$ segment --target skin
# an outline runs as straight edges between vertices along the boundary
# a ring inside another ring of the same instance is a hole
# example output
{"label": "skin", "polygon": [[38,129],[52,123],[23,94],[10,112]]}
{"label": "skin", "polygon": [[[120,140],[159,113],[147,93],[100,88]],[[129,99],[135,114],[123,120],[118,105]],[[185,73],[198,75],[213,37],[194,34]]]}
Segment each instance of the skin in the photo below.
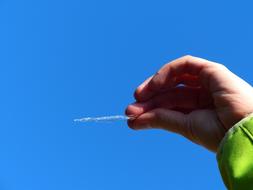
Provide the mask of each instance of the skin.
{"label": "skin", "polygon": [[165,65],[155,74],[142,83],[136,90],[134,94],[136,102],[128,106],[126,110],[126,115],[131,116],[128,122],[129,127],[136,130],[143,129],[157,128],[166,130],[177,133],[200,145],[214,152],[216,152],[219,145],[226,132],[236,123],[248,115],[253,112],[253,89],[250,85],[230,71],[223,65],[203,59],[191,56],[184,56]]}

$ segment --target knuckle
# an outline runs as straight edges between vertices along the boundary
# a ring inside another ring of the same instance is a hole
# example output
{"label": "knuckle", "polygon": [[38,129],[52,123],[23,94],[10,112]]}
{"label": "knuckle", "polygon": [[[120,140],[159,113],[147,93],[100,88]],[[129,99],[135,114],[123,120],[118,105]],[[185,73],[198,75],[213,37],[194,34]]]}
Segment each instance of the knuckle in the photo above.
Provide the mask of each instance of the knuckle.
{"label": "knuckle", "polygon": [[[164,65],[161,69],[162,70],[166,68],[170,67],[171,63],[172,62],[169,62],[165,64]],[[159,74],[159,71],[158,72]]]}
{"label": "knuckle", "polygon": [[191,67],[189,66],[193,63],[198,63],[197,58],[191,55],[186,55],[184,56],[180,58],[179,57],[179,62],[181,62],[181,64],[185,65],[186,68]]}
{"label": "knuckle", "polygon": [[223,64],[217,63],[219,68],[226,70],[228,70],[228,68]]}
{"label": "knuckle", "polygon": [[183,57],[183,58],[188,59],[194,58],[193,57],[193,56],[188,54],[184,56]]}
{"label": "knuckle", "polygon": [[190,55],[186,55],[181,58],[185,61],[183,62],[187,63],[191,62],[196,58],[194,56]]}

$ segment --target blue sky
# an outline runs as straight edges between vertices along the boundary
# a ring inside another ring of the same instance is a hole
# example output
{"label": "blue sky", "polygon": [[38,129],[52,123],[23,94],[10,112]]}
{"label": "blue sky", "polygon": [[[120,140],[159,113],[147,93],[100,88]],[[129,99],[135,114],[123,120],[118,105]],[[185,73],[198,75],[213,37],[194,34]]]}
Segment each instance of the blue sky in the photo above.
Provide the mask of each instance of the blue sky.
{"label": "blue sky", "polygon": [[133,102],[132,92],[143,80],[154,73],[165,63],[182,55],[190,54],[223,63],[234,72],[252,84],[253,19],[252,4],[248,1],[201,1],[173,0],[142,1],[130,0],[125,1],[81,0],[45,0],[41,1],[27,0],[0,0],[0,82],[1,86],[0,101],[1,112],[0,145],[0,189],[11,190],[53,190],[57,189],[88,190],[140,190],[174,189],[181,190],[190,189],[194,190],[199,189],[211,190],[216,189],[225,189],[221,180],[216,163],[215,155],[175,134],[157,130],[135,131],[128,129],[125,122],[98,124],[75,124],[72,119],[84,116],[94,116],[123,113],[127,104]]}

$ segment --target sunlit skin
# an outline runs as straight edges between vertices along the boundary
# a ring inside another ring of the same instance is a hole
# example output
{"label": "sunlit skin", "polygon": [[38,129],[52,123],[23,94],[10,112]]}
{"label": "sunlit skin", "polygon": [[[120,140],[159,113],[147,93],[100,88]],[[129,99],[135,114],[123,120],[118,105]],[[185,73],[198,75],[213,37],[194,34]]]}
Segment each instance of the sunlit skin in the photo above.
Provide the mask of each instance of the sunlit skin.
{"label": "sunlit skin", "polygon": [[214,152],[216,152],[219,144],[228,129],[244,117],[253,112],[253,87],[234,74],[224,66],[220,64],[203,59],[191,56],[184,56],[165,65],[155,74],[142,83],[136,90],[134,94],[136,102],[128,106],[126,110],[126,114],[135,118],[128,121],[129,127],[133,129],[141,129],[158,128],[163,129],[180,134],[194,142],[201,145]]}

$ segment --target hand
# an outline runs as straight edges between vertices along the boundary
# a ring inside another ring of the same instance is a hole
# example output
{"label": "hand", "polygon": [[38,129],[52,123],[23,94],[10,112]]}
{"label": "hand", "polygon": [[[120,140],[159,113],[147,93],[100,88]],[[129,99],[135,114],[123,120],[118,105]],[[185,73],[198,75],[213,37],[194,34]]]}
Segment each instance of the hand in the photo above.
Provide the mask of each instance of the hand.
{"label": "hand", "polygon": [[136,129],[159,128],[171,131],[182,135],[194,142],[203,146],[212,151],[216,152],[219,144],[228,129],[232,127],[237,122],[249,114],[253,112],[253,88],[247,83],[230,71],[223,65],[199,58],[189,56],[185,56],[163,66],[154,76],[149,78],[138,87],[135,92],[136,103],[129,105],[126,110],[126,114],[135,118],[128,121],[129,128]]}

